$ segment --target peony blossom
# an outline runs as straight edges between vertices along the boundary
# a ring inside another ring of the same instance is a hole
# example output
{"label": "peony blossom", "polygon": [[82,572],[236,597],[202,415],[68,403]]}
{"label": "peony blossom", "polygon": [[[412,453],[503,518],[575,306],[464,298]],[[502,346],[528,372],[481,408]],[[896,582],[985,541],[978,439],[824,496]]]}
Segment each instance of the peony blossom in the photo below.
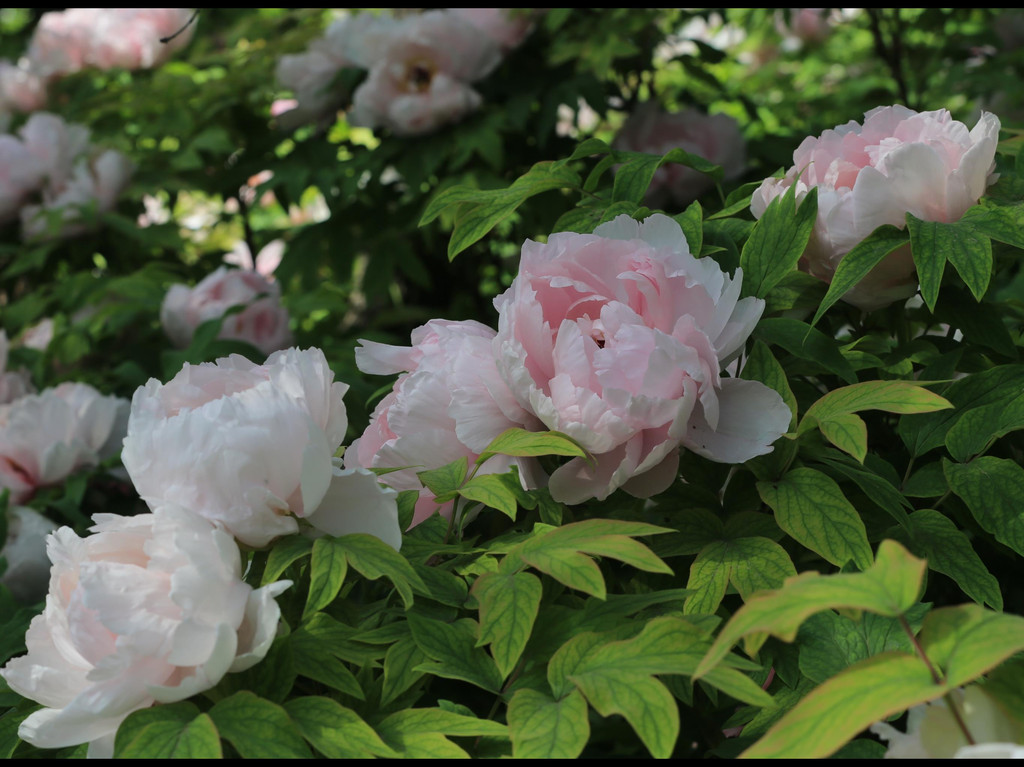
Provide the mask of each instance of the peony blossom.
{"label": "peony blossom", "polygon": [[158,514],[163,506],[176,505],[188,508],[231,532],[239,541],[253,547],[265,546],[274,538],[299,531],[297,516],[330,535],[359,532],[374,534],[397,549],[401,543],[394,492],[381,490],[372,473],[364,470],[342,470],[331,462],[347,431],[347,414],[342,398],[348,386],[335,380],[320,349],[290,349],[273,353],[262,366],[237,355],[194,366],[188,364],[166,385],[154,379],[135,391],[121,460],[140,495]]}
{"label": "peony blossom", "polygon": [[520,45],[533,28],[533,13],[523,9],[487,8],[453,8],[454,13],[474,26],[498,44],[505,53]]}
{"label": "peony blossom", "polygon": [[[734,179],[743,173],[746,161],[745,143],[735,119],[724,114],[706,115],[693,108],[670,114],[662,111],[655,102],[645,102],[636,109],[623,126],[614,143],[616,149],[662,155],[678,147],[724,168],[725,179]],[[672,163],[657,169],[645,197],[645,203],[653,207],[667,207],[670,202],[682,208],[715,185],[710,176],[686,166]]]}
{"label": "peony blossom", "polygon": [[23,369],[19,370],[7,370],[7,361],[9,345],[5,330],[0,329],[0,405],[4,405],[35,391],[29,372]]}
{"label": "peony blossom", "polygon": [[174,344],[182,348],[188,346],[197,327],[204,322],[222,317],[228,309],[238,305],[246,305],[242,311],[224,318],[218,337],[248,342],[266,354],[288,347],[292,342],[288,312],[280,304],[281,287],[256,271],[227,269],[220,267],[192,288],[180,284],[170,287],[161,307],[160,317],[165,331]]}
{"label": "peony blossom", "polygon": [[[794,153],[794,165],[782,179],[767,178],[753,196],[750,210],[760,219],[770,202],[795,185],[798,203],[815,185],[818,190],[818,216],[811,238],[800,262],[801,269],[829,283],[844,256],[883,223],[903,228],[907,212],[925,221],[953,222],[976,203],[993,180],[994,158],[1000,125],[998,117],[985,112],[972,130],[952,118],[947,109],[918,113],[902,106],[879,107],[866,113],[863,126],[853,121],[804,140]],[[847,302],[866,310],[878,309],[914,293],[918,282],[908,245],[894,251],[843,297]]]}
{"label": "peony blossom", "polygon": [[1018,726],[980,686],[972,685],[952,693],[964,724],[971,734],[975,744],[970,746],[943,698],[914,707],[908,711],[906,734],[897,730],[892,725],[882,722],[871,725],[870,730],[889,745],[884,758],[1024,758],[1024,746],[1015,742],[1019,732]]}
{"label": "peony blossom", "polygon": [[321,38],[314,41],[305,53],[282,56],[279,60],[275,72],[276,79],[295,94],[294,102],[277,106],[273,113],[285,127],[294,127],[320,118],[330,114],[345,103],[349,94],[331,87],[340,70],[353,65],[345,55],[352,21],[351,16],[333,22]]}
{"label": "peony blossom", "polygon": [[596,456],[596,468],[576,457],[556,470],[549,480],[553,498],[568,503],[606,497],[619,486],[642,498],[663,491],[675,479],[680,445],[718,462],[738,463],[771,451],[771,445],[787,428],[791,414],[779,395],[759,382],[721,377],[719,369],[737,357],[763,310],[764,302],[754,297],[739,299],[742,271],[730,279],[713,260],[693,258],[678,223],[659,214],[640,223],[623,214],[588,234],[556,233],[545,244],[527,241],[523,248],[519,273],[507,291],[494,301],[499,313],[499,330],[494,342],[499,371],[522,406],[537,416],[548,428],[568,434]]}
{"label": "peony blossom", "polygon": [[[174,51],[187,45],[194,31],[195,23],[186,26],[192,16],[190,9],[101,9],[73,8],[64,11],[44,13],[34,31],[27,54],[31,67],[44,76],[58,76],[73,73],[88,67],[137,69],[154,67],[166,61]],[[184,30],[166,44],[160,38],[169,37]]]}
{"label": "peony blossom", "polygon": [[18,212],[29,196],[33,192],[41,185],[44,177],[44,168],[41,162],[26,150],[25,145],[17,137],[3,133],[0,137],[0,225],[17,217]]}
{"label": "peony blossom", "polygon": [[[345,465],[351,467],[382,468],[410,467],[382,475],[381,481],[398,490],[420,490],[412,525],[418,524],[439,509],[432,493],[422,486],[415,472],[439,467],[465,456],[471,466],[492,440],[507,429],[528,424],[537,428],[540,424],[520,406],[499,375],[492,351],[493,330],[475,321],[433,320],[411,332],[412,347],[398,347],[362,340],[356,351],[356,362],[363,372],[383,375],[402,373],[391,392],[376,406],[367,429],[345,452]],[[507,472],[514,459],[496,455],[483,464],[477,474]],[[442,515],[450,517],[453,505],[450,501],[439,508]]]}
{"label": "peony blossom", "polygon": [[43,189],[43,201],[41,205],[26,205],[21,209],[22,240],[68,237],[88,231],[94,226],[83,213],[88,210],[99,214],[114,209],[118,197],[126,186],[135,168],[134,164],[124,155],[114,150],[107,150],[91,161],[83,159],[76,163],[69,179],[62,184],[51,184]]}
{"label": "peony blossom", "polygon": [[87,384],[67,382],[33,395],[24,396],[7,405],[0,406],[0,489],[10,488],[12,503],[22,503],[32,495],[36,488],[61,482],[77,469],[95,466],[103,460],[116,455],[125,433],[128,413],[128,401],[112,396],[105,396]]}
{"label": "peony blossom", "polygon": [[253,591],[241,578],[241,556],[231,537],[200,517],[181,509],[163,508],[160,513],[126,517],[109,514],[95,514],[92,535],[81,539],[68,527],[59,528],[46,542],[52,566],[45,610],[33,619],[25,638],[29,654],[11,660],[0,673],[14,691],[46,706],[25,719],[18,731],[19,737],[40,748],[58,748],[89,742],[89,757],[111,757],[117,728],[130,713],[154,704],[180,701],[215,686],[228,671],[243,671],[263,659],[275,637],[281,611],[273,599],[291,584],[283,580]]}
{"label": "peony blossom", "polygon": [[0,59],[0,111],[32,112],[44,107],[48,99],[46,79],[32,69],[27,59],[22,59],[16,64]]}
{"label": "peony blossom", "polygon": [[389,16],[374,17],[364,14],[354,19],[347,55],[357,65],[369,70],[369,75],[354,93],[350,122],[355,125],[386,128],[397,135],[410,136],[432,132],[443,125],[459,121],[480,106],[482,98],[470,85],[490,73],[500,61],[501,53],[497,44],[471,24],[453,12],[437,10],[396,19]]}
{"label": "peony blossom", "polygon": [[46,554],[46,536],[57,528],[56,524],[31,508],[15,505],[7,511],[7,537],[0,553],[8,565],[0,578],[0,583],[7,587],[15,598],[22,603],[36,603],[43,599],[46,593],[49,579],[50,564]]}

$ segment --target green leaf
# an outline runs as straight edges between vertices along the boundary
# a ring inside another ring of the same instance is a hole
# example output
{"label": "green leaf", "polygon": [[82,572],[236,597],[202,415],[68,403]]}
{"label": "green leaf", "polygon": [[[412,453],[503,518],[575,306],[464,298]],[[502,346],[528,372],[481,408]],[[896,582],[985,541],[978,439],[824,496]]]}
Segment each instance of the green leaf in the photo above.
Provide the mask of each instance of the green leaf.
{"label": "green leaf", "polygon": [[491,644],[491,653],[503,678],[508,676],[518,661],[530,637],[539,609],[542,593],[541,580],[529,573],[521,572],[506,574],[499,571],[480,575],[472,586],[472,593],[479,603],[480,633],[477,645]]}
{"label": "green leaf", "polygon": [[862,241],[841,259],[826,294],[812,320],[811,325],[815,325],[825,312],[867,276],[869,272],[893,251],[909,242],[909,233],[890,225],[883,225]]}
{"label": "green leaf", "polygon": [[742,294],[763,298],[788,273],[794,270],[805,250],[816,220],[818,207],[816,187],[812,188],[798,204],[795,197],[796,189],[795,184],[782,196],[772,200],[751,233],[741,252],[740,265],[743,271]]}
{"label": "green leaf", "polygon": [[613,184],[612,201],[627,201],[639,204],[643,199],[657,169],[667,163],[680,163],[711,176],[718,183],[722,183],[723,173],[721,168],[699,156],[690,153],[678,148],[670,151],[661,157],[654,155],[636,152],[618,151],[613,152],[615,159],[623,164],[616,171]]}
{"label": "green leaf", "polygon": [[684,212],[672,217],[682,229],[691,253],[695,256],[699,256],[703,245],[703,209],[698,201],[693,201]]}
{"label": "green leaf", "polygon": [[777,345],[799,358],[810,362],[838,376],[848,383],[856,383],[856,374],[849,362],[842,355],[835,340],[799,320],[785,317],[761,319],[755,330],[755,335],[769,345]]}
{"label": "green leaf", "polygon": [[[821,683],[853,664],[883,652],[897,650],[912,653],[913,647],[899,619],[864,612],[857,620],[838,615],[829,609],[807,619],[799,630],[799,670],[809,679]],[[905,616],[912,627],[919,627],[921,619],[928,609],[928,605],[918,605],[911,608]]]}
{"label": "green leaf", "polygon": [[292,652],[292,663],[297,674],[361,700],[365,699],[365,695],[355,676],[332,651],[333,645],[322,636],[318,636],[302,627],[291,634],[289,638]]}
{"label": "green leaf", "polygon": [[814,551],[830,562],[841,567],[851,560],[863,571],[871,565],[871,550],[862,519],[843,494],[837,483],[826,475],[811,468],[799,468],[790,471],[778,482],[757,482],[757,489],[764,502],[773,509],[779,526],[801,544]]}
{"label": "green leaf", "polygon": [[940,697],[947,688],[935,685],[925,664],[915,656],[898,652],[887,652],[855,664],[810,692],[756,743],[741,754],[741,758],[826,758],[871,724],[910,707]]}
{"label": "green leaf", "polygon": [[907,526],[907,511],[913,508],[907,498],[888,480],[873,471],[869,467],[853,462],[847,457],[833,451],[826,451],[817,457],[821,463],[853,481],[870,500],[886,511],[902,526]]}
{"label": "green leaf", "polygon": [[670,573],[671,569],[648,549],[635,541],[631,541],[628,536],[664,533],[669,529],[643,523],[595,519],[543,530],[543,526],[535,525],[535,531],[544,530],[509,551],[523,561],[566,585],[604,600],[606,592],[604,580],[596,563],[587,554],[616,558],[642,570],[651,572]]}
{"label": "green leaf", "polygon": [[407,690],[420,679],[424,676],[424,672],[415,670],[424,662],[428,660],[427,656],[421,651],[413,638],[409,636],[395,642],[388,650],[384,661],[383,674],[384,678],[381,696],[381,704],[385,706]]}
{"label": "green leaf", "polygon": [[970,208],[960,220],[968,223],[976,230],[1000,242],[1019,248],[1024,248],[1024,205],[1018,203],[1010,205],[991,205],[983,203]]}
{"label": "green leaf", "polygon": [[1011,432],[1024,429],[1024,392],[995,403],[968,410],[953,425],[946,434],[945,443],[952,456],[959,462],[964,463],[976,454],[984,452],[993,441]]}
{"label": "green leaf", "polygon": [[996,613],[974,604],[934,609],[925,619],[920,636],[920,643],[929,659],[941,670],[947,688],[952,689],[973,681],[1024,648],[1024,617],[1003,613]]}
{"label": "green leaf", "polygon": [[458,206],[454,228],[448,249],[449,260],[483,237],[499,223],[510,215],[527,199],[543,192],[568,187],[578,187],[582,183],[579,174],[568,164],[545,161],[538,163],[506,189],[480,190],[462,186],[451,187],[442,191],[428,204],[420,221],[420,226],[428,224],[450,207]]}
{"label": "green leaf", "polygon": [[406,758],[465,758],[469,755],[445,736],[466,737],[491,737],[508,738],[507,726],[488,720],[483,720],[438,708],[428,709],[405,709],[390,715],[377,726],[378,733],[390,746]]}
{"label": "green leaf", "polygon": [[792,414],[790,429],[795,425],[797,413],[797,401],[791,389],[784,370],[772,354],[769,348],[762,341],[756,340],[753,345],[741,373],[742,379],[759,381],[775,391],[780,395]]}
{"label": "green leaf", "polygon": [[998,582],[972,547],[968,537],[958,528],[954,522],[939,512],[931,509],[922,509],[911,514],[904,542],[913,553],[927,559],[929,568],[951,577],[968,597],[979,603],[986,603],[997,610],[1003,610],[1003,601]]}
{"label": "green leaf", "polygon": [[947,260],[952,264],[979,302],[987,289],[992,269],[992,253],[990,239],[978,231],[970,219],[950,223],[923,221],[908,213],[906,217],[914,261],[921,283],[921,293],[929,310],[934,311],[944,267]]}
{"label": "green leaf", "polygon": [[532,432],[514,427],[503,432],[492,441],[477,459],[476,464],[480,465],[496,454],[520,457],[534,457],[548,455],[570,456],[589,458],[586,450],[571,438],[559,432]]}
{"label": "green leaf", "polygon": [[311,754],[287,713],[282,707],[244,690],[214,704],[209,714],[223,738],[228,740],[242,758],[310,758]]}
{"label": "green leaf", "polygon": [[471,501],[482,503],[486,506],[501,511],[514,521],[518,510],[517,496],[509,486],[496,474],[487,474],[474,477],[458,490],[459,495]]}
{"label": "green leaf", "polygon": [[440,497],[457,491],[465,481],[468,469],[468,460],[465,456],[436,469],[427,470],[416,472],[422,484],[436,496]]}
{"label": "green leaf", "polygon": [[310,554],[314,542],[304,536],[296,535],[289,535],[278,540],[271,549],[260,585],[267,585],[277,581],[288,566],[297,560]]}
{"label": "green leaf", "polygon": [[671,754],[679,732],[679,713],[676,701],[665,685],[651,676],[627,677],[610,670],[588,672],[571,678],[598,713],[606,717],[618,713],[627,720],[654,758],[668,758]]}
{"label": "green leaf", "polygon": [[918,415],[907,415],[900,419],[898,433],[915,457],[943,444],[947,434],[953,425],[969,410],[1004,401],[1016,396],[1024,389],[1024,365],[1015,365],[998,366],[966,377],[953,383],[943,392],[943,396],[954,406],[954,410]]}
{"label": "green leaf", "polygon": [[1024,469],[1012,460],[984,455],[968,464],[955,464],[943,461],[944,474],[951,490],[962,499],[983,529],[994,535],[997,540],[1024,557]]}
{"label": "green leaf", "polygon": [[413,602],[413,587],[426,591],[426,586],[406,559],[397,552],[393,548],[376,537],[368,534],[350,534],[333,539],[335,545],[344,551],[348,564],[367,578],[373,580],[385,576],[395,585],[407,609]]}
{"label": "green leaf", "polygon": [[508,704],[507,719],[515,758],[533,758],[544,759],[561,758],[574,759],[581,754],[590,736],[590,730],[586,700],[576,688],[558,701],[543,693],[529,689],[518,689]]}
{"label": "green leaf", "polygon": [[434,662],[420,664],[416,669],[447,678],[461,679],[494,693],[499,692],[504,677],[499,671],[494,661],[483,649],[477,647],[478,623],[468,618],[449,623],[410,613],[407,619],[418,647]]}
{"label": "green leaf", "polygon": [[338,545],[333,538],[324,537],[316,540],[312,547],[310,586],[303,614],[304,619],[322,609],[332,602],[338,594],[346,576],[348,568],[345,548]]}
{"label": "green leaf", "polygon": [[863,419],[854,414],[842,414],[818,423],[819,428],[823,436],[836,447],[854,457],[858,462],[863,463],[867,453],[867,427]]}
{"label": "green leaf", "polygon": [[695,677],[703,676],[723,659],[734,644],[742,638],[754,636],[746,642],[748,653],[754,653],[763,641],[763,634],[769,633],[789,643],[794,639],[801,624],[809,616],[827,609],[846,609],[865,610],[889,617],[897,617],[907,611],[917,600],[927,562],[914,557],[895,541],[885,540],[880,544],[875,562],[866,572],[823,576],[811,571],[789,578],[779,590],[754,594],[733,616],[725,626],[695,673]]}
{"label": "green leaf", "polygon": [[395,752],[381,740],[380,736],[353,711],[326,697],[311,696],[291,699],[284,704],[285,710],[298,730],[309,743],[326,757],[334,759],[385,757],[395,757]]}
{"label": "green leaf", "polygon": [[42,706],[32,705],[23,709],[15,708],[10,709],[0,716],[0,758],[10,759],[15,750],[22,742],[17,734],[19,727],[24,719],[42,708]]}
{"label": "green leaf", "polygon": [[[607,634],[597,636],[600,642],[567,643],[570,647],[559,663],[561,669],[553,670],[549,664],[549,682],[553,675],[565,674],[571,682],[582,674],[594,672],[632,676],[656,674],[674,674],[693,675],[711,643],[709,635],[702,629],[687,619],[674,615],[657,617],[649,621],[638,635],[628,639],[616,640]],[[724,665],[711,671],[705,679],[711,684],[739,700],[759,706],[768,704],[771,699],[758,685],[731,666],[741,663],[740,658],[728,657]]]}
{"label": "green leaf", "polygon": [[703,549],[691,566],[687,588],[693,591],[684,604],[684,613],[714,614],[724,596],[728,581],[732,582],[744,599],[757,590],[781,587],[786,578],[795,575],[796,571],[787,553],[776,543],[763,537],[745,537],[729,540],[715,541]]}
{"label": "green leaf", "polygon": [[210,718],[189,701],[157,706],[134,712],[121,723],[116,736],[114,754],[116,758],[222,758],[220,737]]}
{"label": "green leaf", "polygon": [[879,410],[899,414],[924,413],[949,409],[954,406],[944,398],[927,390],[915,381],[895,380],[869,381],[835,389],[817,400],[806,412],[798,427],[798,433],[805,433],[816,424],[832,420],[838,417],[866,410]]}

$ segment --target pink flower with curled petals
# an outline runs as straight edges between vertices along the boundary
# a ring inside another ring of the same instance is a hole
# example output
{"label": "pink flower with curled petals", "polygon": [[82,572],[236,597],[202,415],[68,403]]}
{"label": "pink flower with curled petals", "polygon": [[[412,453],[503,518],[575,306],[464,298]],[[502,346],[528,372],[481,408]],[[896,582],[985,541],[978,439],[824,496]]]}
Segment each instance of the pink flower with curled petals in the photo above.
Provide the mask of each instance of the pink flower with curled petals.
{"label": "pink flower with curled petals", "polygon": [[246,341],[267,354],[288,347],[292,342],[288,312],[280,303],[281,287],[256,271],[230,269],[220,267],[194,286],[174,285],[168,290],[161,307],[160,317],[165,331],[174,344],[181,348],[188,346],[197,327],[204,322],[221,317],[231,307],[244,304],[246,309],[224,318],[218,338]]}
{"label": "pink flower with curled petals", "polygon": [[177,505],[192,510],[231,532],[240,542],[261,548],[277,537],[299,532],[298,518],[331,535],[358,532],[373,534],[397,549],[401,542],[393,491],[383,491],[370,471],[341,469],[331,461],[345,435],[348,420],[342,398],[348,386],[335,380],[320,349],[292,349],[272,353],[262,366],[237,355],[198,365],[187,365],[165,385],[154,378],[134,393],[122,455],[123,464],[141,497],[157,512],[165,505]]}
{"label": "pink flower with curled petals", "polygon": [[595,456],[596,467],[577,457],[557,469],[548,483],[553,498],[568,503],[605,498],[619,486],[642,498],[666,489],[675,478],[680,446],[719,462],[738,463],[771,451],[771,443],[787,430],[791,415],[778,393],[758,382],[722,377],[720,370],[738,355],[763,310],[763,301],[753,297],[739,299],[742,271],[730,279],[711,258],[694,259],[677,222],[657,214],[640,223],[623,214],[588,234],[556,233],[545,244],[527,241],[523,248],[519,273],[507,291],[495,300],[500,322],[494,346],[499,371],[520,404],[548,428],[569,434]]}
{"label": "pink flower with curled petals", "polygon": [[[863,125],[853,121],[804,140],[794,153],[794,165],[783,178],[767,178],[753,194],[750,211],[759,219],[771,201],[795,186],[798,203],[813,186],[818,190],[818,214],[813,233],[800,262],[800,269],[829,283],[845,255],[884,223],[904,229],[907,212],[924,221],[953,222],[978,201],[993,180],[1000,121],[994,114],[984,112],[973,130],[955,119],[944,109],[919,113],[902,106],[879,107],[866,113]],[[844,297],[845,301],[865,310],[877,309],[914,294],[918,281],[909,245],[893,251]]]}
{"label": "pink flower with curled petals", "polygon": [[[416,476],[416,472],[439,467],[465,456],[471,466],[492,440],[508,428],[527,426],[538,429],[541,424],[519,405],[499,375],[491,348],[495,331],[475,321],[432,320],[412,332],[412,347],[398,347],[362,340],[356,351],[357,364],[363,372],[382,375],[401,373],[392,390],[375,408],[368,428],[345,452],[346,467],[387,468],[409,467],[382,475],[380,481],[398,490],[419,490],[420,494],[412,524],[418,524],[437,511],[445,516],[451,516],[453,503],[438,504]],[[477,474],[504,473],[515,462],[525,477],[531,467],[524,461],[495,455],[481,466]]]}
{"label": "pink flower with curled petals", "polygon": [[27,654],[9,661],[0,673],[13,690],[44,705],[20,724],[19,737],[40,748],[57,748],[89,742],[89,757],[111,757],[118,726],[130,713],[157,703],[174,703],[216,686],[225,673],[244,670],[258,663],[267,653],[276,634],[281,612],[274,599],[291,584],[284,580],[254,590],[241,579],[241,555],[231,536],[193,513],[167,507],[158,513],[126,517],[110,514],[96,514],[90,536],[81,539],[67,526],[49,536],[47,550],[52,566],[45,610],[33,619],[26,636]]}
{"label": "pink flower with curled petals", "polygon": [[12,503],[23,503],[39,488],[61,482],[77,469],[99,465],[101,461],[117,454],[126,429],[128,410],[128,400],[112,396],[105,396],[87,384],[67,382],[37,394],[26,395],[7,405],[0,406],[0,489],[10,488]]}
{"label": "pink flower with curled petals", "polygon": [[[128,69],[151,68],[164,62],[177,50],[188,44],[194,31],[195,22],[189,23],[193,13],[190,9],[96,9],[74,8],[63,11],[54,11],[43,14],[33,33],[27,55],[31,67],[44,76],[59,76],[73,73],[88,67],[103,69],[118,67]],[[180,32],[165,44],[160,40]]]}

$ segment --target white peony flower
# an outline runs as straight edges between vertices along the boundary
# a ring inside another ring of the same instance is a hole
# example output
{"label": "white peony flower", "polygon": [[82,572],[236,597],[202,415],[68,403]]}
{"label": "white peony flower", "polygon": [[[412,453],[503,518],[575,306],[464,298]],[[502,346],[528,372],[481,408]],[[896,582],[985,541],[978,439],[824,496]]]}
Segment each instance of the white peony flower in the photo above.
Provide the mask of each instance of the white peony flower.
{"label": "white peony flower", "polygon": [[[134,393],[122,460],[138,492],[157,514],[165,504],[184,506],[223,527],[248,546],[262,547],[278,536],[298,532],[297,516],[331,535],[359,532],[373,534],[398,549],[401,541],[394,492],[380,488],[366,470],[342,470],[331,461],[346,433],[347,417],[342,397],[349,387],[336,381],[320,349],[292,349],[273,353],[262,366],[237,355],[194,366],[188,364],[166,385],[153,378]],[[373,480],[374,492],[366,491],[368,478]]]}
{"label": "white peony flower", "polygon": [[180,701],[215,686],[226,672],[246,670],[264,657],[275,637],[281,611],[273,599],[291,584],[284,580],[253,591],[241,578],[241,556],[232,538],[195,514],[167,506],[158,513],[126,517],[108,514],[95,514],[92,535],[80,539],[69,527],[60,528],[47,540],[47,552],[53,564],[45,610],[33,620],[26,635],[28,654],[11,660],[0,673],[13,690],[46,706],[22,721],[18,737],[40,748],[58,748],[88,742],[91,757],[111,757],[117,728],[130,713],[154,704]]}

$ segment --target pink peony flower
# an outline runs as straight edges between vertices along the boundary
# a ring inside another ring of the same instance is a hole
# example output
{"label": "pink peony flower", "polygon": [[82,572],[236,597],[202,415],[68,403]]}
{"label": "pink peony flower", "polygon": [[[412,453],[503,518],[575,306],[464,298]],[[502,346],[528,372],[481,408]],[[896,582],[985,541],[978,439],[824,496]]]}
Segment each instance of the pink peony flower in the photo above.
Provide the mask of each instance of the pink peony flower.
{"label": "pink peony flower", "polygon": [[500,61],[501,53],[498,46],[469,22],[450,11],[429,11],[397,19],[387,16],[372,17],[366,14],[356,17],[351,46],[345,51],[356,65],[369,69],[369,76],[355,92],[350,117],[351,124],[372,127],[385,127],[397,135],[412,136],[431,132],[443,125],[460,120],[481,105],[481,96],[468,85],[488,75]]}
{"label": "pink peony flower", "polygon": [[285,348],[292,343],[288,312],[280,304],[281,287],[256,271],[236,270],[220,267],[192,288],[179,284],[171,287],[165,297],[160,314],[165,331],[174,344],[182,348],[188,346],[197,327],[203,322],[220,317],[233,306],[247,305],[242,311],[225,318],[218,337],[248,342],[266,354]]}
{"label": "pink peony flower", "polygon": [[533,14],[525,9],[483,8],[453,8],[452,11],[458,16],[467,21],[494,41],[499,44],[504,52],[510,51],[522,43],[533,28]]}
{"label": "pink peony flower", "polygon": [[12,503],[19,504],[28,499],[38,487],[59,483],[79,468],[96,466],[101,461],[117,454],[125,432],[128,413],[128,401],[112,396],[104,396],[88,384],[68,382],[36,394],[24,396],[7,405],[0,406],[0,489],[10,488]]}
{"label": "pink peony flower", "polygon": [[5,330],[0,329],[0,405],[4,405],[35,391],[29,372],[23,369],[19,370],[7,370],[7,361],[9,345]]}
{"label": "pink peony flower", "polygon": [[6,60],[0,60],[0,112],[8,109],[20,112],[32,112],[44,107],[48,99],[46,79],[33,70],[26,59],[22,59],[18,64],[13,64]]}
{"label": "pink peony flower", "polygon": [[345,103],[349,94],[331,88],[334,79],[343,68],[353,66],[344,53],[349,41],[352,17],[346,17],[332,23],[321,38],[314,41],[305,53],[281,56],[275,71],[276,80],[295,93],[293,104],[280,104],[276,109],[272,106],[272,114],[280,118],[284,127],[294,127],[320,118],[332,113]]}
{"label": "pink peony flower", "polygon": [[[614,143],[616,149],[662,155],[673,149],[680,148],[723,167],[726,180],[740,176],[746,167],[745,143],[736,120],[724,114],[706,115],[692,108],[672,113],[663,112],[655,102],[645,102],[636,109],[623,126]],[[656,171],[645,198],[645,202],[648,206],[665,208],[670,204],[683,208],[713,186],[714,182],[710,176],[683,165],[667,163]]]}
{"label": "pink peony flower", "polygon": [[6,569],[0,577],[0,581],[18,601],[28,604],[39,602],[46,595],[50,566],[46,553],[45,540],[48,534],[57,528],[56,524],[31,508],[15,505],[7,511],[7,538],[0,553],[7,563]]}
{"label": "pink peony flower", "polygon": [[814,8],[791,8],[788,23],[780,13],[777,17],[776,26],[780,33],[795,40],[797,44],[817,44],[823,42],[831,32],[831,26],[830,9]]}
{"label": "pink peony flower", "polygon": [[91,161],[82,158],[75,164],[71,176],[63,183],[52,183],[44,187],[42,205],[25,205],[21,210],[22,240],[61,238],[73,236],[90,230],[97,224],[86,214],[108,212],[116,206],[117,198],[127,185],[135,166],[126,156],[114,150],[107,150]]}
{"label": "pink peony flower", "polygon": [[139,494],[158,514],[164,505],[178,505],[196,512],[229,531],[244,544],[260,548],[277,537],[299,531],[298,516],[307,520],[312,526],[333,535],[354,532],[372,533],[397,549],[401,543],[393,491],[383,491],[370,471],[340,470],[331,460],[344,438],[348,420],[342,399],[348,385],[336,382],[322,351],[290,349],[273,353],[262,366],[237,355],[194,366],[187,364],[167,385],[153,379],[135,392],[121,458]]}
{"label": "pink peony flower", "polygon": [[[952,222],[960,218],[983,194],[993,180],[994,156],[1001,122],[994,114],[984,112],[973,130],[955,120],[946,109],[919,113],[902,106],[878,107],[866,113],[863,126],[853,121],[804,140],[794,153],[794,165],[782,179],[767,178],[753,196],[750,210],[759,219],[771,201],[795,185],[798,202],[815,185],[818,189],[818,216],[812,236],[800,263],[801,269],[829,283],[844,255],[884,223],[904,228],[906,212],[926,221]],[[844,297],[846,301],[865,310],[876,309],[913,294],[918,282],[908,245],[893,252]]]}
{"label": "pink peony flower", "polygon": [[44,705],[21,723],[18,737],[40,748],[57,748],[89,742],[89,757],[111,757],[117,728],[130,713],[154,704],[180,701],[215,686],[227,672],[245,670],[264,658],[276,634],[281,611],[273,599],[291,584],[283,580],[253,591],[241,578],[241,556],[230,536],[188,511],[165,507],[160,513],[126,517],[110,514],[95,514],[91,535],[83,539],[65,526],[49,537],[46,550],[53,564],[45,611],[34,618],[26,635],[28,654],[11,660],[0,673],[13,690]]}
{"label": "pink peony flower", "polygon": [[657,214],[640,223],[623,214],[590,234],[556,233],[545,244],[529,241],[523,247],[519,273],[510,288],[494,301],[500,316],[494,346],[500,372],[520,404],[550,428],[570,435],[596,456],[596,469],[575,458],[553,472],[549,486],[554,499],[569,503],[605,498],[619,486],[641,498],[663,491],[675,479],[680,445],[716,461],[738,463],[771,451],[771,443],[787,430],[791,414],[778,393],[757,382],[721,377],[719,369],[737,357],[763,310],[764,302],[753,297],[739,299],[742,271],[730,279],[713,260],[693,258],[677,222]]}
{"label": "pink peony flower", "polygon": [[[493,330],[475,321],[433,320],[411,332],[412,347],[398,347],[362,340],[356,351],[357,364],[363,372],[383,375],[402,373],[391,392],[376,406],[367,429],[345,452],[345,465],[351,467],[382,468],[411,467],[383,475],[381,481],[398,490],[420,490],[412,525],[418,524],[439,509],[432,493],[422,486],[415,472],[436,468],[466,456],[471,466],[492,440],[508,428],[526,425],[539,429],[539,423],[519,405],[499,375],[492,351]],[[497,455],[483,464],[477,474],[507,472],[514,459]],[[440,513],[450,518],[453,504],[449,502],[440,507]],[[519,463],[524,472],[530,467]]]}
{"label": "pink peony flower", "polygon": [[166,61],[174,51],[186,45],[194,32],[195,24],[191,24],[167,44],[159,40],[173,35],[184,27],[192,16],[190,9],[97,9],[75,8],[59,12],[50,12],[43,15],[34,31],[29,45],[28,58],[32,68],[44,76],[65,75],[90,67],[105,69],[116,67],[134,69],[154,67]]}

